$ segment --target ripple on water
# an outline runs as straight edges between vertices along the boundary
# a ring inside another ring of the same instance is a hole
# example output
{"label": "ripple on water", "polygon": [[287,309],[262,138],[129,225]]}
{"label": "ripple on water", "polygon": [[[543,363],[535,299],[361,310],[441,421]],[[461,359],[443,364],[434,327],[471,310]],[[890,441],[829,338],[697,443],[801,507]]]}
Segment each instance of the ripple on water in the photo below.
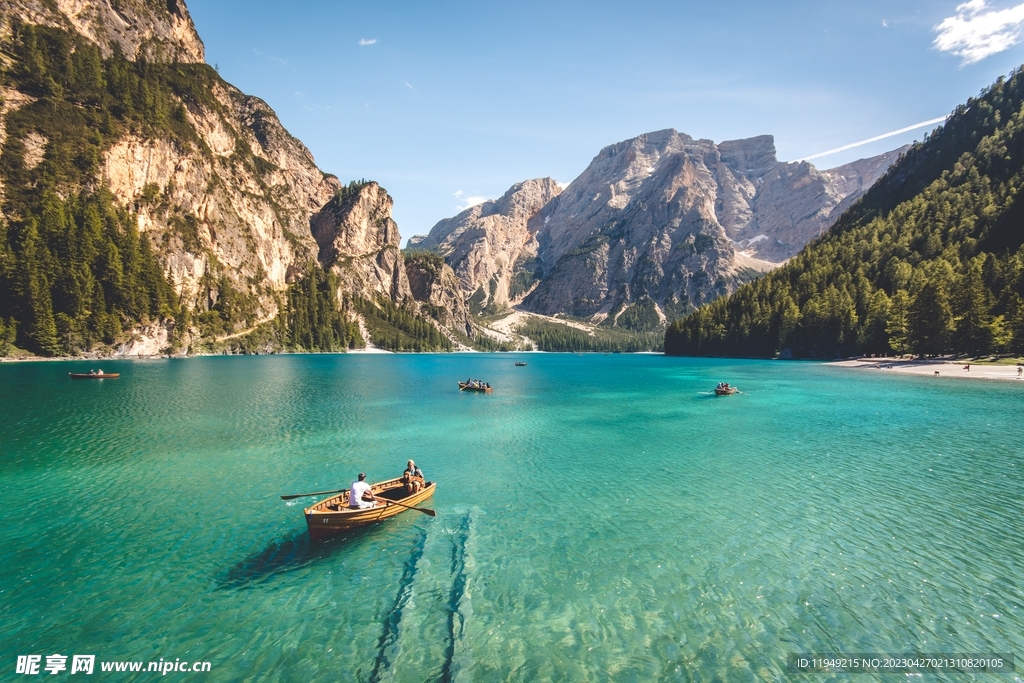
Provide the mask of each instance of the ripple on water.
{"label": "ripple on water", "polygon": [[[117,362],[118,382],[70,383],[65,374],[75,364],[1,365],[0,386],[9,418],[2,434],[3,546],[8,553],[0,571],[0,647],[7,658],[27,652],[94,652],[106,659],[186,657],[214,661],[210,679],[321,680],[780,680],[789,651],[1022,651],[1024,546],[1021,414],[1024,396],[1018,387],[983,383],[957,387],[841,372],[817,365],[670,359],[648,356],[532,356],[528,368],[515,368],[504,353],[447,356],[215,358],[149,363]],[[282,502],[279,494],[344,487],[361,469],[377,480],[397,475],[411,457],[439,484],[434,520],[412,512],[341,539],[310,543],[300,510],[314,498]],[[498,388],[491,396],[459,394],[455,379],[482,376]],[[719,381],[731,381],[745,393],[723,399],[706,394]]]}

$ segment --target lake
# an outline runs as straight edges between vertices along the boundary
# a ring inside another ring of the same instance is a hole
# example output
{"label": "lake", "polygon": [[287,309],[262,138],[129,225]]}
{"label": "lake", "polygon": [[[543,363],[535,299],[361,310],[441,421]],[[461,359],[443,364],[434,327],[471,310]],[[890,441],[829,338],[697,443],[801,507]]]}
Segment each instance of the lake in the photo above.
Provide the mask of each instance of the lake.
{"label": "lake", "polygon": [[[206,681],[683,681],[812,680],[786,670],[789,653],[1024,653],[1024,383],[944,380],[847,370],[810,363],[667,358],[657,355],[484,354],[352,355],[231,357],[101,362],[120,379],[71,381],[66,374],[97,368],[97,362],[0,363],[0,486],[5,500],[0,513],[0,654],[5,680],[23,655],[60,655],[91,654],[100,678],[153,681],[154,673],[102,673],[101,662],[210,662],[209,673],[170,675]],[[344,488],[363,470],[372,482],[398,476],[411,457],[437,485],[435,518],[411,511],[361,532],[315,544],[309,541],[301,508],[317,498],[283,502],[279,495]],[[493,394],[459,393],[456,380],[480,377],[495,386]],[[722,398],[711,394],[718,381],[734,383],[743,393]],[[946,674],[932,680],[994,680],[988,675]],[[813,680],[849,680],[836,673]]]}

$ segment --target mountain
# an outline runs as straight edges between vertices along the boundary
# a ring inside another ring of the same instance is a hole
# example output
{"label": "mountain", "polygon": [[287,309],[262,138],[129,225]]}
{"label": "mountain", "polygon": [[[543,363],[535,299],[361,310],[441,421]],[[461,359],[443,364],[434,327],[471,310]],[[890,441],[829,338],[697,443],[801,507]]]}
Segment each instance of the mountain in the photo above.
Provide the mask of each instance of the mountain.
{"label": "mountain", "polygon": [[955,110],[942,126],[906,152],[860,199],[847,208],[828,232],[808,245],[784,266],[668,326],[664,348],[668,354],[824,358],[864,353],[967,354],[1024,353],[1024,202],[1018,189],[1024,184],[1024,125],[1019,114],[1024,106],[1024,78],[1019,69]]}
{"label": "mountain", "polygon": [[528,225],[530,220],[561,191],[557,183],[549,177],[516,183],[502,197],[469,208],[454,217],[438,222],[427,236],[413,236],[408,243],[410,249],[429,249],[438,251],[452,267],[459,279],[466,294],[479,306],[500,309],[521,300],[531,279],[516,278],[519,273],[529,272],[529,266],[536,260],[538,247],[535,234]]}
{"label": "mountain", "polygon": [[203,45],[182,0],[0,0],[0,225],[0,316],[6,331],[14,330],[17,346],[45,355],[278,349],[337,350],[366,342],[362,333],[377,331],[394,348],[422,348],[427,336],[442,346],[440,324],[428,321],[411,292],[387,193],[375,183],[344,184],[318,168],[309,149],[286,131],[268,104],[233,87],[203,62]]}
{"label": "mountain", "polygon": [[473,207],[435,225],[427,236],[410,238],[409,247],[436,249],[458,274],[471,304],[494,311],[517,302],[526,310],[548,315],[566,314],[608,324],[627,322],[648,329],[727,293],[795,254],[806,242],[818,236],[885,171],[903,149],[822,172],[807,162],[778,162],[772,135],[715,143],[664,129],[606,147],[562,193],[550,178],[517,183],[502,198]]}

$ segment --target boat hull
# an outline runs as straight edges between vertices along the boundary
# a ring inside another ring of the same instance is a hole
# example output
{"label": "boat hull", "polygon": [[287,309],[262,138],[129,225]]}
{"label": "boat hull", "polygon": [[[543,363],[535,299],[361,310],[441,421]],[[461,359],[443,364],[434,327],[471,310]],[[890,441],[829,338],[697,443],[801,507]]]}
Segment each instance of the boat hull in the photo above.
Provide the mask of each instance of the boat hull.
{"label": "boat hull", "polygon": [[725,389],[721,389],[715,388],[715,395],[721,396],[730,395],[738,393],[738,389],[733,388]]}
{"label": "boat hull", "polygon": [[[372,484],[371,489],[375,496],[382,499],[372,508],[348,509],[348,489],[339,495],[323,500],[304,510],[308,530],[312,540],[319,540],[375,523],[408,511],[406,507],[392,503],[396,500],[406,506],[418,507],[432,496],[436,488],[436,482],[427,482],[423,490],[406,497],[397,497],[398,491],[404,492],[404,485],[400,478]],[[340,506],[340,509],[331,509],[332,506]]]}
{"label": "boat hull", "polygon": [[69,373],[70,379],[112,379],[120,377],[118,373],[92,374],[84,373]]}
{"label": "boat hull", "polygon": [[460,391],[473,391],[485,393],[488,393],[492,391],[492,387],[480,387],[471,385],[463,382],[458,382]]}

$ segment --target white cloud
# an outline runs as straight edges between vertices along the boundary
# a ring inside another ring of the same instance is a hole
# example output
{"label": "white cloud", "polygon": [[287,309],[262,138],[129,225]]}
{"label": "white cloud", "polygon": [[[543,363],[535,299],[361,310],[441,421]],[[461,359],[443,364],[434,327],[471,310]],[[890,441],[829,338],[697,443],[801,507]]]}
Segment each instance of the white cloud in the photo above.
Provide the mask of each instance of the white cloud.
{"label": "white cloud", "polygon": [[1024,28],[1024,3],[1007,9],[999,10],[988,9],[985,0],[970,0],[957,6],[955,16],[944,19],[936,28],[938,34],[932,45],[941,52],[949,52],[961,58],[964,65],[975,63],[991,55],[1004,51],[1021,41]]}
{"label": "white cloud", "polygon": [[375,38],[369,39],[359,39],[358,44],[361,46],[367,46],[375,44],[379,41]]}
{"label": "white cloud", "polygon": [[475,195],[468,195],[461,190],[459,190],[452,194],[460,202],[455,208],[460,212],[489,200],[489,198],[485,196]]}
{"label": "white cloud", "polygon": [[882,26],[888,28],[888,25],[887,20],[883,19],[882,22]]}

